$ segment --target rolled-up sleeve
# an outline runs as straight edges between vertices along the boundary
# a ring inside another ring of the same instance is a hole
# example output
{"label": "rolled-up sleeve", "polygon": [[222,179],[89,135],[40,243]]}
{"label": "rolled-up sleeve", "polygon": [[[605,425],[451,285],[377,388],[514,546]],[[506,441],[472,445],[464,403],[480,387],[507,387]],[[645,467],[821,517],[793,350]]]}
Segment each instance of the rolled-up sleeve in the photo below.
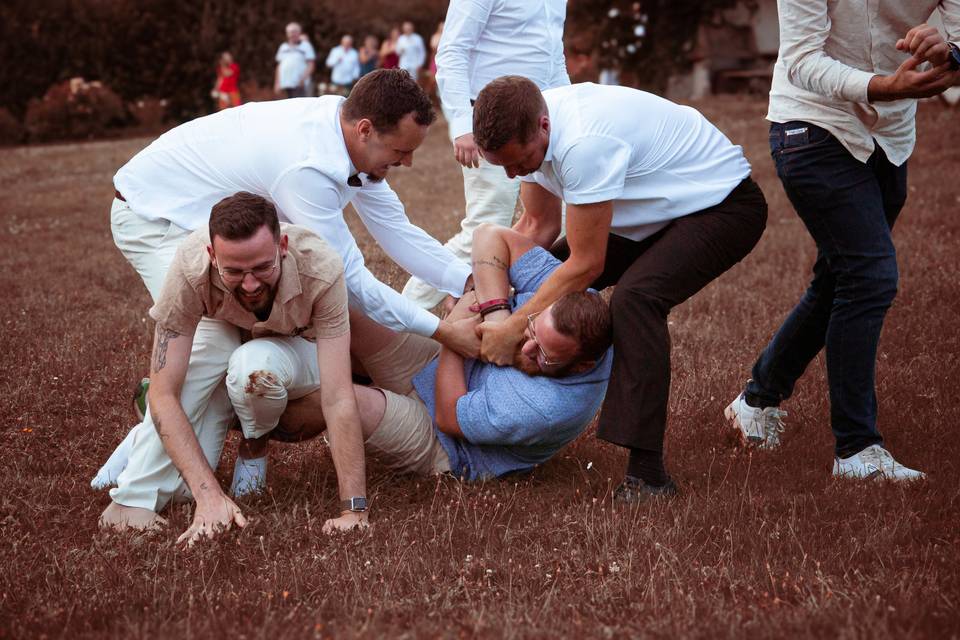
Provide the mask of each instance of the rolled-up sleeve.
{"label": "rolled-up sleeve", "polygon": [[796,86],[819,95],[854,102],[867,103],[868,84],[875,74],[854,68],[827,55],[824,50],[824,45],[830,33],[830,21],[825,0],[778,0],[780,39],[780,53],[790,82]]}
{"label": "rolled-up sleeve", "polygon": [[481,35],[489,18],[493,0],[454,0],[449,6],[436,58],[437,66],[436,77],[441,99],[451,119],[450,131],[453,138],[472,132],[473,109],[470,103],[471,97],[469,71],[471,52]]}
{"label": "rolled-up sleeve", "polygon": [[429,337],[433,335],[439,325],[439,319],[415,305],[389,286],[379,280],[366,268],[364,259],[342,215],[339,189],[335,181],[316,169],[304,168],[287,173],[275,186],[272,196],[277,205],[290,222],[309,228],[329,243],[343,259],[346,285],[350,301],[372,319],[381,324],[397,331],[410,332]]}

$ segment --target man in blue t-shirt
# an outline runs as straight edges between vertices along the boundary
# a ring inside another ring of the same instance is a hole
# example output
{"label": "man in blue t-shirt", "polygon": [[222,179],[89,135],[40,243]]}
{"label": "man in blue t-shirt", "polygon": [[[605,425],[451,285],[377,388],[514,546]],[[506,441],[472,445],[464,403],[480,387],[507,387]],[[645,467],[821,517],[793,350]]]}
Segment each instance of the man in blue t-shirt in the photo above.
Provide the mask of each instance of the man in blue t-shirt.
{"label": "man in blue t-shirt", "polygon": [[[394,469],[426,474],[449,472],[470,481],[527,471],[549,459],[584,430],[601,406],[611,367],[611,324],[608,305],[596,292],[573,292],[528,319],[528,327],[512,367],[503,367],[463,358],[429,338],[391,331],[358,314],[351,314],[351,352],[377,386],[355,386],[367,452]],[[561,262],[520,234],[505,228],[483,225],[474,234],[473,270],[476,290],[464,296],[451,313],[453,319],[478,314],[486,321],[501,321],[528,299]],[[291,402],[274,434],[275,439],[293,441],[312,437],[324,429],[316,392]],[[510,298],[511,284],[516,293]]]}

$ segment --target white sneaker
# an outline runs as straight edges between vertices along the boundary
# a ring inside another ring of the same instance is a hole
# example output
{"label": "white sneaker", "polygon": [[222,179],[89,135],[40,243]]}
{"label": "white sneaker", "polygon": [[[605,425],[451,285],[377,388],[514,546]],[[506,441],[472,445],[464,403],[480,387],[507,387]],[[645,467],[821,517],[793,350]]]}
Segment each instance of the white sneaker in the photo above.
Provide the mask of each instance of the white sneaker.
{"label": "white sneaker", "polygon": [[750,406],[746,403],[743,392],[724,410],[725,417],[731,421],[731,427],[737,430],[746,445],[769,449],[775,448],[780,445],[780,435],[784,430],[784,425],[781,418],[786,416],[787,412],[776,407],[756,408]]}
{"label": "white sneaker", "polygon": [[236,460],[230,494],[236,497],[241,497],[266,490],[267,455],[254,459],[245,459],[238,456]]}
{"label": "white sneaker", "polygon": [[924,473],[907,467],[897,462],[887,450],[879,445],[872,445],[847,458],[835,458],[833,469],[833,477],[839,477],[861,479],[877,478],[892,480],[916,480],[926,478]]}

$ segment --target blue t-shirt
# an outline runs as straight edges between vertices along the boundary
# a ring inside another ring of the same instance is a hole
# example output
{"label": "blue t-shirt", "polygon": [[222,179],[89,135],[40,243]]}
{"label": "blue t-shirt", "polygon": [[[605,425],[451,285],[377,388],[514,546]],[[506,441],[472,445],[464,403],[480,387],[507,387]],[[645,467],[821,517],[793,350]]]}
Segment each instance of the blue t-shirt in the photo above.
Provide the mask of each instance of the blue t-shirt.
{"label": "blue t-shirt", "polygon": [[[560,378],[528,375],[512,367],[502,367],[474,360],[465,361],[467,393],[457,401],[457,418],[465,439],[455,438],[440,432],[434,421],[434,430],[450,460],[452,473],[471,481],[501,476],[509,473],[529,470],[546,461],[583,431],[600,408],[609,380],[612,358],[612,348],[589,371]],[[561,263],[543,248],[535,247],[520,257],[510,269],[509,276],[516,292],[512,305],[515,310],[527,301],[543,282]],[[435,417],[435,388],[438,358],[414,376],[413,385],[431,414]]]}

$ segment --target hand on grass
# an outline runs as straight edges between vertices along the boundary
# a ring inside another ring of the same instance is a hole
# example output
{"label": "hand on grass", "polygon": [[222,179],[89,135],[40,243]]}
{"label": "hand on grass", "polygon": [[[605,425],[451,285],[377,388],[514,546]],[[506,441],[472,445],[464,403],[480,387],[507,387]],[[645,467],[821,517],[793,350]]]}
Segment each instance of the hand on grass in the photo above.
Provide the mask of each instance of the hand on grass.
{"label": "hand on grass", "polygon": [[202,502],[198,502],[191,526],[178,538],[177,543],[186,542],[189,547],[203,537],[212,538],[219,533],[230,529],[233,523],[242,528],[246,526],[247,522],[240,509],[231,499],[221,492],[218,496],[209,499]]}
{"label": "hand on grass", "polygon": [[325,522],[322,528],[322,532],[328,535],[336,533],[351,531],[357,529],[365,529],[369,527],[369,517],[367,512],[361,512],[343,511],[340,517],[329,519]]}

